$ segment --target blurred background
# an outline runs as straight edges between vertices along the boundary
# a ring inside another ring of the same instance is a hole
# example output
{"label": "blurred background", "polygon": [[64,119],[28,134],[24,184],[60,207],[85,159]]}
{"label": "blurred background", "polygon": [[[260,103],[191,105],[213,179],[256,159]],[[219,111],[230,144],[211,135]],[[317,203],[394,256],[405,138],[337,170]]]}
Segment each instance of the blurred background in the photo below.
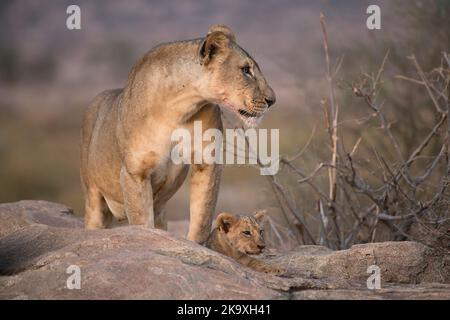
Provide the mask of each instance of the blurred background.
{"label": "blurred background", "polygon": [[[0,202],[10,202],[25,199],[43,199],[62,203],[73,208],[77,214],[83,215],[83,199],[79,179],[79,131],[83,111],[96,94],[108,88],[122,87],[134,62],[147,51],[159,43],[205,36],[210,25],[220,23],[230,26],[236,35],[238,43],[254,56],[277,95],[277,102],[265,119],[261,127],[280,129],[280,150],[282,154],[292,155],[307,142],[315,127],[314,136],[300,164],[309,169],[328,151],[326,133],[320,101],[326,96],[325,64],[319,15],[322,11],[326,18],[333,66],[341,57],[340,77],[350,82],[362,73],[374,71],[380,64],[389,48],[391,54],[385,68],[385,83],[382,95],[388,100],[387,111],[392,117],[399,116],[404,120],[391,128],[400,139],[402,149],[406,151],[414,147],[418,135],[427,130],[426,119],[431,116],[424,111],[425,95],[412,85],[399,84],[394,75],[408,73],[411,63],[405,58],[413,52],[426,70],[439,64],[441,51],[449,51],[450,1],[443,0],[413,1],[364,1],[358,0],[324,1],[275,0],[253,1],[230,0],[224,1],[168,1],[120,0],[100,1],[2,0],[0,4]],[[224,171],[217,211],[251,212],[258,208],[265,208],[276,217],[277,208],[270,187],[257,169],[247,166],[227,166]],[[169,202],[167,209],[169,219],[185,219],[188,215],[188,183]],[[336,92],[341,104],[340,119],[353,119],[367,113],[346,94],[347,88],[341,87]],[[366,25],[366,8],[370,3],[381,6],[382,30],[367,30]],[[67,30],[66,25],[66,7],[74,3],[81,7],[82,30]],[[384,144],[376,138],[376,129],[360,128],[348,122],[348,139],[351,144],[359,135],[365,135],[382,149]],[[315,205],[310,195],[294,188],[289,192],[296,193],[297,204],[301,210],[312,211]]]}

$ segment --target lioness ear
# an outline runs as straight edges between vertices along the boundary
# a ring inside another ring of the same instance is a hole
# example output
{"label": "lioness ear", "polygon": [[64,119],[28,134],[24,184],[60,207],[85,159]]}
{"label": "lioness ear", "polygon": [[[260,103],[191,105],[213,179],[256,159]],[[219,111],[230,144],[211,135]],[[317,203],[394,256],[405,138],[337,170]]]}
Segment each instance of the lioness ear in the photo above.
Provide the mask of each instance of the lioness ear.
{"label": "lioness ear", "polygon": [[257,221],[258,223],[262,223],[264,220],[266,216],[267,211],[265,210],[257,210],[254,215],[254,217]]}
{"label": "lioness ear", "polygon": [[216,219],[216,224],[219,230],[224,232],[227,233],[232,225],[235,223],[236,223],[237,219],[238,219],[234,214],[226,212],[223,212],[219,214]]}
{"label": "lioness ear", "polygon": [[228,27],[221,25],[215,25],[210,28],[206,37],[201,44],[199,52],[201,65],[207,65],[211,60],[220,55],[226,53],[227,49],[228,51],[230,42],[235,40],[234,35]]}
{"label": "lioness ear", "polygon": [[215,24],[217,25],[213,25],[209,28],[207,36],[214,32],[221,32],[227,36],[231,41],[236,42],[236,38],[234,34],[228,26],[220,24]]}

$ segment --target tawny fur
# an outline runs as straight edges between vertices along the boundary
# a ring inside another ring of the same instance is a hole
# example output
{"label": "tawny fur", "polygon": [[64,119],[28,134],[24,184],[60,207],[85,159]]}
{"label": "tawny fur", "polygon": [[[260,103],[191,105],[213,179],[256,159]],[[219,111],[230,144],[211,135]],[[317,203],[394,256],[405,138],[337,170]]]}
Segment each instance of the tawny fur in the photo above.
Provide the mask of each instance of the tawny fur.
{"label": "tawny fur", "polygon": [[282,268],[275,266],[249,256],[249,254],[260,254],[265,247],[262,223],[264,216],[264,212],[258,212],[253,216],[237,216],[231,213],[223,212],[216,219],[216,226],[211,233],[205,244],[209,248],[232,258],[240,263],[257,271],[279,275],[285,273]]}
{"label": "tawny fur", "polygon": [[[105,228],[113,215],[118,219],[128,219],[129,223],[165,229],[164,206],[183,183],[189,170],[189,165],[175,165],[169,157],[173,145],[171,135],[174,129],[183,128],[192,132],[194,121],[201,120],[203,131],[212,128],[223,131],[219,106],[227,107],[242,117],[237,110],[245,110],[261,116],[275,100],[274,92],[267,83],[255,61],[237,44],[231,30],[225,26],[212,26],[205,38],[163,44],[151,50],[133,66],[125,88],[105,91],[97,96],[85,113],[81,135],[81,178],[85,196],[85,227],[89,229]],[[190,222],[188,239],[198,242],[205,241],[210,231],[211,219],[216,203],[222,167],[217,164],[191,165],[190,210]],[[250,66],[251,75],[243,74],[242,66]]]}

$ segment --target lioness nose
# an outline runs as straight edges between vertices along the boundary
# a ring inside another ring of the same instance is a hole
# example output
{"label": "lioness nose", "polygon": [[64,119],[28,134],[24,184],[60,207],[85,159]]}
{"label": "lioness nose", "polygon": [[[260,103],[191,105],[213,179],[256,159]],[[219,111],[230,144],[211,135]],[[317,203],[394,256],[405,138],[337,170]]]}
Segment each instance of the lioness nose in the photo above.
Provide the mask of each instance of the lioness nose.
{"label": "lioness nose", "polygon": [[258,245],[258,249],[263,250],[265,247],[265,245]]}
{"label": "lioness nose", "polygon": [[267,102],[268,107],[270,107],[274,104],[276,99],[274,97],[272,98],[265,98],[266,104]]}

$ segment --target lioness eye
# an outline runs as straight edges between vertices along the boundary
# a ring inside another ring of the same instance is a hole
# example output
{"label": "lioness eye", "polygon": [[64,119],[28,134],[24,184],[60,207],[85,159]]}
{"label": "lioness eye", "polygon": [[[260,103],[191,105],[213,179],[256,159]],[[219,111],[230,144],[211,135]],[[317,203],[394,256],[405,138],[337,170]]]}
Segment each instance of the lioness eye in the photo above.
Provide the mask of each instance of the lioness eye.
{"label": "lioness eye", "polygon": [[243,67],[242,68],[242,72],[247,75],[252,76],[251,71],[250,73],[250,68],[249,66],[245,66]]}
{"label": "lioness eye", "polygon": [[247,231],[243,231],[243,234],[247,236],[250,236],[251,234],[251,232],[246,230]]}

